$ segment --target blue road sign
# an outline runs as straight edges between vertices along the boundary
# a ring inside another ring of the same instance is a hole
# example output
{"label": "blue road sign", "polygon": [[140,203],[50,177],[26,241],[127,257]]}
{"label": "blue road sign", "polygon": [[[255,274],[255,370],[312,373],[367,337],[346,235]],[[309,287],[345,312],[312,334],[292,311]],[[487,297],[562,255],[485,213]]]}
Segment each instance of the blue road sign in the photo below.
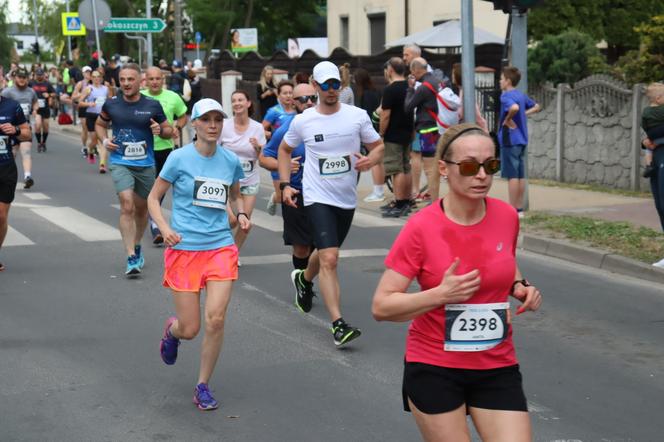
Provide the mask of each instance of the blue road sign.
{"label": "blue road sign", "polygon": [[77,17],[67,17],[67,30],[72,31],[76,31],[81,30],[81,23],[79,18]]}
{"label": "blue road sign", "polygon": [[195,41],[196,43],[200,43],[202,39],[201,33],[200,32],[196,32],[195,35]]}

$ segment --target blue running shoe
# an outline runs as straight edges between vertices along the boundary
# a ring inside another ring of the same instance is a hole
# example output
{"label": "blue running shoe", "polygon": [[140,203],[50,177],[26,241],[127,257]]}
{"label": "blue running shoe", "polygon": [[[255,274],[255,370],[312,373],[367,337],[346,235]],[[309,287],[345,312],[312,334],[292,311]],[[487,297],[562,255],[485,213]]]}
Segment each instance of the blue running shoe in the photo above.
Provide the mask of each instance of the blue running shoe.
{"label": "blue running shoe", "polygon": [[127,258],[127,262],[126,273],[127,276],[140,274],[141,272],[141,267],[139,264],[139,259],[136,255],[132,255]]}
{"label": "blue running shoe", "polygon": [[135,245],[135,255],[136,257],[137,255],[139,268],[142,270],[145,264],[144,255],[143,257],[142,250],[140,243],[139,245]]}
{"label": "blue running shoe", "polygon": [[176,321],[176,317],[169,317],[165,323],[163,335],[160,345],[160,351],[161,357],[164,363],[168,365],[173,365],[176,361],[178,353],[178,347],[180,343],[180,340],[172,336],[170,332],[170,328],[172,324]]}
{"label": "blue running shoe", "polygon": [[211,394],[207,384],[201,383],[196,386],[193,401],[199,409],[204,411],[217,409],[219,405],[218,403]]}
{"label": "blue running shoe", "polygon": [[151,234],[153,239],[153,243],[154,245],[158,245],[163,244],[164,240],[163,236],[157,226],[151,224],[150,226]]}

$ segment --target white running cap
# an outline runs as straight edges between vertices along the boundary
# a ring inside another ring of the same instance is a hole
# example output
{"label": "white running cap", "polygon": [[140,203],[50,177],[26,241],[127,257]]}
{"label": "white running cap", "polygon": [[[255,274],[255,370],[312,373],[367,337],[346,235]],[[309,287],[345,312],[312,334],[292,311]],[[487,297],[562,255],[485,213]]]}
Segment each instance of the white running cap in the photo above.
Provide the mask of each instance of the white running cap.
{"label": "white running cap", "polygon": [[222,107],[220,103],[213,99],[207,98],[203,98],[194,104],[192,110],[191,121],[199,118],[203,115],[209,112],[214,111],[220,112],[224,118],[228,118]]}
{"label": "white running cap", "polygon": [[314,66],[313,71],[313,77],[316,82],[320,84],[324,83],[328,80],[333,79],[340,81],[340,77],[339,70],[336,65],[329,61],[322,61]]}

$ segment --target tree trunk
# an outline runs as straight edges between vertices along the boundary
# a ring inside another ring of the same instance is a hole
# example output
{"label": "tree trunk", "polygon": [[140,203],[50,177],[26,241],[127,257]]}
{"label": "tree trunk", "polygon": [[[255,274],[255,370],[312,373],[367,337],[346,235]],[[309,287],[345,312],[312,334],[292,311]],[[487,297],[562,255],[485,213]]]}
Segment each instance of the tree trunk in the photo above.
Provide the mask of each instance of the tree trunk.
{"label": "tree trunk", "polygon": [[248,0],[247,10],[246,13],[245,17],[244,26],[245,28],[249,28],[251,23],[253,12],[254,1],[252,0]]}

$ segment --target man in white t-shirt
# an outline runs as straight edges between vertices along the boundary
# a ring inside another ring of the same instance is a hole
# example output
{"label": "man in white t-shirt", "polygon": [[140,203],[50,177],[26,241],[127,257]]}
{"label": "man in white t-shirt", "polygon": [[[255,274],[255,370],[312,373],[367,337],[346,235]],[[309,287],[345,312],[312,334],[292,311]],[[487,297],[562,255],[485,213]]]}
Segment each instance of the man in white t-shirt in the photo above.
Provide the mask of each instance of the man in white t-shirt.
{"label": "man in white t-shirt", "polygon": [[[337,273],[339,250],[350,228],[357,202],[357,179],[359,171],[365,171],[382,161],[384,145],[380,136],[374,129],[368,115],[363,109],[339,103],[340,77],[338,68],[328,60],[317,64],[313,70],[313,84],[319,97],[317,106],[306,110],[294,118],[279,147],[278,161],[283,203],[295,207],[297,190],[290,186],[291,151],[299,144],[304,142],[306,155],[302,185],[303,199],[311,224],[320,264],[319,283],[325,304],[331,318],[335,345],[341,346],[360,336],[360,330],[347,324],[342,317],[340,309],[340,292]],[[361,142],[370,151],[368,156],[360,155]]]}

